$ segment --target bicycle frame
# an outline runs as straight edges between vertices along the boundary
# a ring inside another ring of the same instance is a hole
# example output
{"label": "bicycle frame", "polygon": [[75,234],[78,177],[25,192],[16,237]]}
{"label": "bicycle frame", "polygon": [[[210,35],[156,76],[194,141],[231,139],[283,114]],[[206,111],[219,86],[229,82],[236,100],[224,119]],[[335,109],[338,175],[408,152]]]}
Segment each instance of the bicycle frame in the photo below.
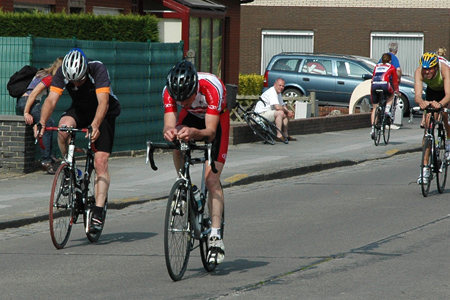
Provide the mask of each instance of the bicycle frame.
{"label": "bicycle frame", "polygon": [[[203,232],[201,231],[201,227],[203,219],[203,213],[199,213],[196,209],[197,205],[195,202],[192,191],[192,182],[190,174],[190,165],[203,163],[202,175],[200,191],[201,191],[201,195],[206,195],[205,173],[206,167],[205,161],[208,160],[208,165],[210,165],[213,172],[217,173],[214,162],[211,158],[212,143],[196,142],[192,142],[186,143],[177,141],[172,144],[164,143],[154,143],[148,140],[147,145],[147,152],[146,163],[150,163],[153,170],[158,170],[154,161],[154,149],[169,149],[180,150],[183,157],[184,163],[180,170],[178,171],[179,177],[176,181],[183,181],[187,191],[188,191],[187,195],[188,199],[191,221],[193,228],[193,238],[200,239],[207,235],[209,231]],[[202,157],[193,158],[191,155],[193,150],[198,150],[205,151],[207,154]],[[202,199],[206,201],[208,199]]]}
{"label": "bicycle frame", "polygon": [[[385,111],[387,102],[387,98],[386,98],[383,90],[378,88],[375,92],[379,95],[380,101],[376,109],[374,117],[374,124],[372,124],[375,128],[375,133],[374,142],[375,146],[378,146],[380,140],[381,132],[383,133],[383,139],[386,145],[388,144],[390,136],[390,128],[391,122],[390,118],[386,115]],[[395,108],[396,95],[394,95],[394,100],[393,105]]]}
{"label": "bicycle frame", "polygon": [[[448,164],[447,159],[445,156],[446,151],[445,146],[446,135],[444,125],[442,118],[442,113],[444,112],[448,113],[450,110],[446,108],[435,109],[431,107],[427,107],[426,112],[423,112],[427,114],[427,125],[424,131],[421,167],[421,174],[418,180],[418,184],[420,184],[422,189],[422,193],[424,197],[427,197],[430,187],[431,182],[435,174],[439,194],[444,192],[447,176],[447,172]],[[425,168],[429,170],[429,175],[423,175],[428,173],[424,172]],[[435,130],[437,127],[437,136],[435,136]],[[415,108],[416,111],[420,109]]]}
{"label": "bicycle frame", "polygon": [[[187,143],[176,141],[173,143],[153,143],[147,140],[147,153],[146,162],[150,164],[153,170],[159,169],[155,166],[153,154],[155,149],[168,149],[179,150],[184,160],[183,164],[178,171],[179,176],[173,185],[170,192],[166,208],[166,212],[164,232],[164,250],[167,269],[170,277],[175,281],[181,280],[186,270],[190,254],[195,248],[200,248],[200,254],[203,266],[209,272],[213,271],[217,265],[217,261],[211,262],[208,256],[209,251],[208,244],[208,235],[211,230],[210,209],[209,204],[206,199],[208,190],[205,183],[206,161],[207,159],[213,173],[218,173],[211,156],[212,143],[191,142]],[[190,165],[198,164],[203,163],[202,177],[200,190],[201,192],[202,209],[198,209],[197,200],[194,195],[192,182],[190,174]],[[192,157],[192,150],[199,150],[204,152],[202,157]],[[224,214],[224,210],[222,213],[222,224],[221,229],[223,238]],[[198,240],[198,245],[195,247],[195,240]]]}
{"label": "bicycle frame", "polygon": [[[91,141],[91,137],[92,129],[90,128],[79,129],[71,127],[63,126],[61,127],[47,127],[46,130],[66,132],[69,134],[69,140],[68,151],[67,156],[65,160],[69,165],[69,169],[73,174],[76,179],[75,192],[76,194],[79,193],[82,195],[82,200],[81,198],[83,204],[87,203],[88,197],[89,183],[89,176],[90,172],[94,167],[94,154],[96,151],[94,144]],[[76,175],[76,163],[75,152],[82,153],[86,154],[85,166],[83,176],[81,180]],[[88,133],[88,141],[87,148],[85,149],[75,147],[76,133]]]}
{"label": "bicycle frame", "polygon": [[[92,211],[91,209],[95,204],[95,188],[94,157],[95,147],[91,140],[92,128],[77,129],[72,127],[63,126],[61,127],[49,127],[45,130],[63,132],[67,132],[68,136],[68,152],[63,162],[57,170],[53,181],[52,190],[50,197],[49,215],[50,231],[54,246],[58,249],[62,249],[68,241],[73,223],[77,223],[79,215],[83,215],[84,225],[87,238],[92,242],[96,242],[100,237],[103,227],[100,229],[91,230],[89,223]],[[84,176],[79,177],[77,173],[75,152],[80,152],[86,154],[85,169]],[[76,133],[84,133],[88,135],[88,144],[87,149],[82,149],[75,146]],[[103,211],[103,222],[106,215],[107,207],[107,197]],[[40,141],[41,147],[43,147],[41,139]]]}
{"label": "bicycle frame", "polygon": [[[442,133],[445,133],[444,127],[442,119],[442,112],[446,111],[447,113],[449,109],[445,109],[433,110],[429,108],[427,109],[427,113],[429,116],[429,120],[427,128],[425,129],[424,138],[430,140],[432,146],[430,148],[431,154],[433,158],[434,161],[437,161],[436,142],[435,131],[436,125],[438,128],[438,138],[441,138]],[[443,166],[442,164],[436,172],[442,172],[442,168]],[[436,119],[435,114],[438,114],[438,117]]]}
{"label": "bicycle frame", "polygon": [[275,123],[270,121],[265,117],[258,113],[253,110],[254,107],[258,101],[262,101],[266,106],[266,102],[259,97],[259,100],[253,103],[248,109],[244,110],[240,103],[237,102],[236,106],[238,110],[242,111],[242,116],[247,124],[251,129],[255,135],[259,136],[264,142],[274,145],[276,140],[280,140],[278,133],[284,138],[280,139],[286,144],[288,143],[288,138],[275,124]]}

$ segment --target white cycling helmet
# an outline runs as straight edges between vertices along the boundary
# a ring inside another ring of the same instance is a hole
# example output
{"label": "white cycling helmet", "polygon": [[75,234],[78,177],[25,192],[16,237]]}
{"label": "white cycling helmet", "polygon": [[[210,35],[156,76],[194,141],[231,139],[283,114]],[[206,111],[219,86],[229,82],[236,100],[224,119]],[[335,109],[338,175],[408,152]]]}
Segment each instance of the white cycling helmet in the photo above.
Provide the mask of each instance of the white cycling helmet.
{"label": "white cycling helmet", "polygon": [[82,50],[77,48],[73,48],[64,58],[62,64],[62,72],[65,78],[69,81],[79,81],[83,80],[86,74],[87,70],[87,60]]}

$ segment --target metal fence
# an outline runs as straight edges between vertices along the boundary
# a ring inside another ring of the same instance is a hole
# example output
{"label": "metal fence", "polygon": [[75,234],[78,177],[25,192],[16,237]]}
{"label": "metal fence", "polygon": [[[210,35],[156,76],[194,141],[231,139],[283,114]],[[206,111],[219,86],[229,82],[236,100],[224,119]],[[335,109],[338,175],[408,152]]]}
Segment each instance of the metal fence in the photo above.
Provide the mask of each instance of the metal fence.
{"label": "metal fence", "polygon": [[[162,90],[165,84],[167,74],[171,67],[183,57],[183,43],[148,43],[89,41],[73,39],[69,40],[28,37],[20,38],[0,37],[0,83],[3,88],[0,89],[0,115],[15,115],[16,99],[10,97],[6,88],[7,83],[11,75],[25,65],[29,64],[39,68],[47,68],[58,56],[63,56],[71,49],[75,47],[81,48],[88,58],[100,61],[106,65],[110,74],[112,87],[121,104],[122,111],[120,116],[116,119],[116,134],[113,152],[144,149],[146,140],[151,139],[155,141],[162,141],[163,115]],[[57,124],[62,112],[70,106],[71,100],[68,93],[64,92],[58,103],[52,116]],[[58,149],[55,139],[55,149]]]}

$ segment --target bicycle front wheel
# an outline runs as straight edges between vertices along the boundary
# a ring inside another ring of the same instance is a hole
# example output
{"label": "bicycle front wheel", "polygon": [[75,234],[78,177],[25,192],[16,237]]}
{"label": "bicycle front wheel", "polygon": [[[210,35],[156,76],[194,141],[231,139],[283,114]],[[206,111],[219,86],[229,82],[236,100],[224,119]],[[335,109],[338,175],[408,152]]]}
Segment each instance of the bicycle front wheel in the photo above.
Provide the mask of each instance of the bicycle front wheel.
{"label": "bicycle front wheel", "polygon": [[166,266],[170,277],[175,281],[181,280],[186,270],[189,259],[192,242],[189,218],[189,210],[188,191],[184,180],[177,180],[173,186],[170,192],[166,210],[164,236],[164,245]]}
{"label": "bicycle front wheel", "polygon": [[74,180],[73,173],[71,172],[67,163],[62,163],[55,173],[51,192],[49,210],[49,221],[51,238],[54,246],[58,249],[62,249],[66,244],[69,238],[71,231],[75,212],[74,203]]}
{"label": "bicycle front wheel", "polygon": [[384,143],[387,145],[389,143],[391,127],[390,117],[385,114],[383,115],[383,119],[384,121],[382,122],[383,137]]}
{"label": "bicycle front wheel", "polygon": [[421,164],[420,178],[419,179],[423,196],[426,197],[428,196],[430,188],[432,178],[433,170],[431,166],[433,163],[433,159],[431,154],[432,140],[428,138],[424,138],[423,145]]}
{"label": "bicycle front wheel", "polygon": [[377,107],[374,118],[374,132],[375,136],[374,137],[374,142],[375,146],[378,146],[380,141],[381,136],[381,132],[382,128],[381,129],[382,123],[382,109],[379,107]]}
{"label": "bicycle front wheel", "polygon": [[274,145],[275,143],[273,139],[270,135],[266,129],[266,125],[263,121],[258,118],[261,116],[252,113],[248,113],[250,114],[244,116],[244,119],[249,126],[256,135],[257,135],[267,143]]}
{"label": "bicycle front wheel", "polygon": [[446,149],[445,148],[445,133],[442,128],[438,131],[440,132],[440,136],[438,145],[439,149],[438,153],[436,153],[437,167],[438,167],[437,174],[436,178],[438,191],[439,193],[443,193],[445,189],[446,182],[447,176],[447,171],[448,167],[447,160],[445,156]]}

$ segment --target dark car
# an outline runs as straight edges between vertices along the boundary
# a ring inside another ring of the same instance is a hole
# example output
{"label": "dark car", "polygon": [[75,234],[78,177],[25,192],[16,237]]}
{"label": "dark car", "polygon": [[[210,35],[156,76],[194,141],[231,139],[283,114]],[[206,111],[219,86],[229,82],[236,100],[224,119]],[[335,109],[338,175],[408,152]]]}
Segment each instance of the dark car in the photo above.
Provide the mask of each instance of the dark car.
{"label": "dark car", "polygon": [[[282,53],[273,56],[266,69],[264,76],[264,91],[269,87],[273,86],[275,80],[280,77],[285,80],[285,88],[283,92],[283,96],[307,96],[312,91],[316,92],[316,98],[320,101],[320,105],[325,105],[329,104],[334,105],[349,106],[349,102],[353,91],[360,83],[371,78],[376,61],[367,57],[346,55],[330,54],[296,53]],[[402,75],[401,83],[399,88],[404,104],[405,102],[404,112],[408,113],[410,108],[416,105],[414,99],[414,80],[411,76]]]}

